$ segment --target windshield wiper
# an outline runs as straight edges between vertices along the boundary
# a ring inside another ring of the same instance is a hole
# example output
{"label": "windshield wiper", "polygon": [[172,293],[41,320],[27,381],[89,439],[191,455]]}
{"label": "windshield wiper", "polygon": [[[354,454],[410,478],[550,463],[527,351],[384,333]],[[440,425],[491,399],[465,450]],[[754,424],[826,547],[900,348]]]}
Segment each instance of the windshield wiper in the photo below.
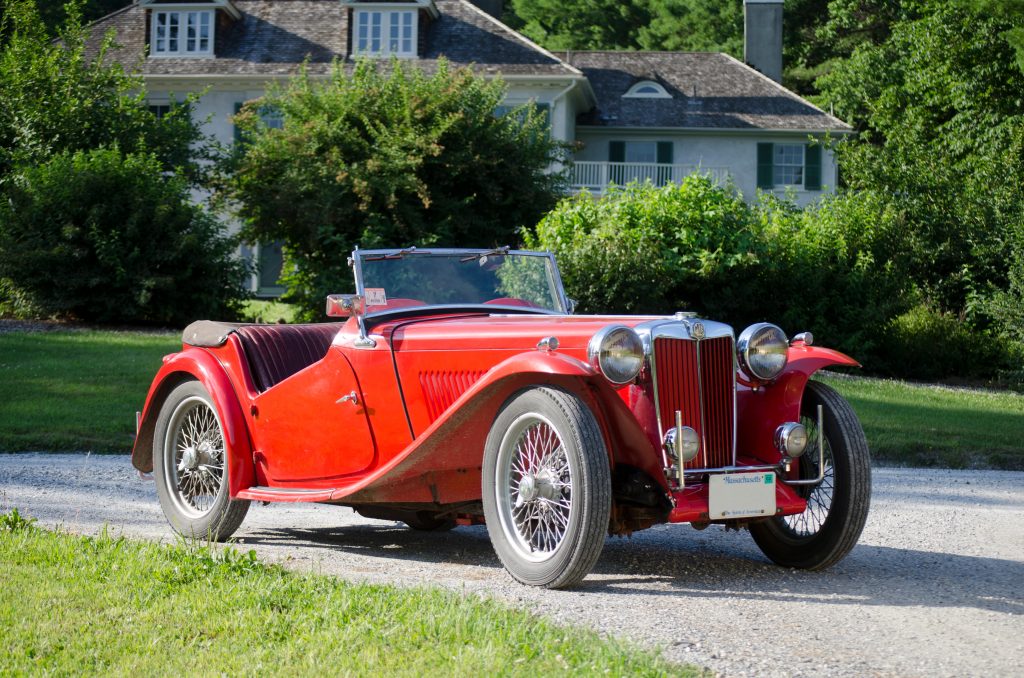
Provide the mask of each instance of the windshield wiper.
{"label": "windshield wiper", "polygon": [[410,254],[430,254],[430,252],[425,250],[418,250],[415,246],[404,249],[398,251],[398,252],[386,254],[381,256],[367,257],[364,261],[375,261],[386,260],[401,259]]}
{"label": "windshield wiper", "polygon": [[463,263],[471,261],[484,259],[491,256],[506,256],[510,250],[510,246],[503,246],[497,248],[462,258],[460,258],[460,262]]}

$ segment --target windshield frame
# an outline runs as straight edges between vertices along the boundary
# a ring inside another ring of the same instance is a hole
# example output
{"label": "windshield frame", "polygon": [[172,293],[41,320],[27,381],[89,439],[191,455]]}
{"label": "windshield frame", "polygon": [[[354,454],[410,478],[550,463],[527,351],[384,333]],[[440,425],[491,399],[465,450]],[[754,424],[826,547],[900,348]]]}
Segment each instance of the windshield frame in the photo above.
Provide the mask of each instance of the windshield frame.
{"label": "windshield frame", "polygon": [[[555,296],[560,308],[556,309],[535,308],[528,311],[543,314],[568,315],[570,304],[565,292],[560,273],[554,256],[551,252],[541,251],[486,248],[475,249],[465,248],[414,248],[371,249],[363,250],[357,248],[352,252],[350,260],[352,265],[357,295],[365,296],[362,272],[363,259],[380,258],[400,258],[435,255],[449,257],[457,256],[468,257],[487,255],[526,256],[547,258],[549,264]],[[458,303],[460,304],[429,304],[408,308],[412,310],[417,308],[454,309],[482,308],[490,311],[499,310],[513,310],[517,313],[525,313],[526,309],[519,307],[485,304]],[[382,313],[393,313],[394,309],[374,312],[367,309],[366,315],[370,316]]]}

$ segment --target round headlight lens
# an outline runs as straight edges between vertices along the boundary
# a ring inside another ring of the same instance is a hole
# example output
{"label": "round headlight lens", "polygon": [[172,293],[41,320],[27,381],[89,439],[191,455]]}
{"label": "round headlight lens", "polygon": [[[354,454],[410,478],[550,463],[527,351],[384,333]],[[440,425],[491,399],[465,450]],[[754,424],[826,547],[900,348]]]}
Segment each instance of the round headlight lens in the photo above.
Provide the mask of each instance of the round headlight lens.
{"label": "round headlight lens", "polygon": [[784,332],[777,326],[767,323],[758,323],[747,328],[742,332],[737,342],[738,359],[742,368],[751,376],[760,380],[770,380],[779,375],[786,365],[788,354],[788,341]]}
{"label": "round headlight lens", "polygon": [[632,329],[624,326],[610,326],[601,330],[591,338],[588,348],[588,356],[591,363],[611,382],[618,385],[626,384],[634,379],[641,370],[643,363],[643,347],[641,339]]}

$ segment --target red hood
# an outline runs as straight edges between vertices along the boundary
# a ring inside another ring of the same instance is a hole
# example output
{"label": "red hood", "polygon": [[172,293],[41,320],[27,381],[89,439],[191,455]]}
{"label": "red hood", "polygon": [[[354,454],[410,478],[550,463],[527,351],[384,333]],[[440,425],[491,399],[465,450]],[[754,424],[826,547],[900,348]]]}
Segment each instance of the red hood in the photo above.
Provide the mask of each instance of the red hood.
{"label": "red hood", "polygon": [[373,332],[392,336],[394,348],[400,351],[404,350],[533,349],[542,338],[553,336],[558,339],[560,347],[564,349],[584,349],[592,336],[603,327],[613,324],[632,327],[647,321],[661,318],[664,316],[560,316],[538,315],[475,315],[468,316],[414,319],[390,322],[374,328]]}

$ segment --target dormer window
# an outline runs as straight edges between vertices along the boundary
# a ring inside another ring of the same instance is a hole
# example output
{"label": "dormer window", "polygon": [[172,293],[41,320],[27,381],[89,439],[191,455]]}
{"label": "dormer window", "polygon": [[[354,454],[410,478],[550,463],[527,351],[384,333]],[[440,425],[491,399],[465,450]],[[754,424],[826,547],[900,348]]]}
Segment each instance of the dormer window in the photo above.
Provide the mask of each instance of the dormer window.
{"label": "dormer window", "polygon": [[214,10],[198,10],[196,11],[153,11],[152,16],[151,56],[209,56],[213,54]]}
{"label": "dormer window", "polygon": [[357,9],[354,13],[354,55],[361,56],[382,57],[386,56],[415,57],[417,53],[418,12],[414,9],[378,9]]}
{"label": "dormer window", "polygon": [[623,96],[625,98],[672,98],[662,85],[654,81],[648,80],[644,80],[633,85]]}

